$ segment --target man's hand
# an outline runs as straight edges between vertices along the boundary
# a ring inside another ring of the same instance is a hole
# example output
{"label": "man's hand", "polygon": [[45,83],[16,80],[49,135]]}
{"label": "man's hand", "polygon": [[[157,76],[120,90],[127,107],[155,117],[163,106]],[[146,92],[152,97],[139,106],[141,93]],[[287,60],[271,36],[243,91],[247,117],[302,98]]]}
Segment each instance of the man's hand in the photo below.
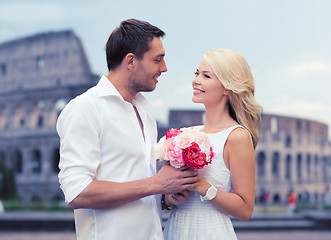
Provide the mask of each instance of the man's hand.
{"label": "man's hand", "polygon": [[192,170],[191,168],[187,167],[182,167],[178,169],[175,168],[171,166],[170,165],[167,161],[155,177],[156,183],[159,184],[162,190],[161,193],[170,194],[178,193],[188,189],[191,189],[197,187],[200,178],[198,175],[198,171],[196,170]]}

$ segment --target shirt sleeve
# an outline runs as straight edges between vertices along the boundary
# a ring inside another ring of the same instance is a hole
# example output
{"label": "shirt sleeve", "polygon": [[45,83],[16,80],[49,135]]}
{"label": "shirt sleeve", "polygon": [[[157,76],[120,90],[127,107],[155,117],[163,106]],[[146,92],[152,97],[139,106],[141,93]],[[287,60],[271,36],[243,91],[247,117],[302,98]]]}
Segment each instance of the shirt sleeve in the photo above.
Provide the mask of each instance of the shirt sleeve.
{"label": "shirt sleeve", "polygon": [[66,203],[68,204],[80,194],[95,178],[97,170],[101,160],[100,156],[99,127],[96,110],[92,102],[81,96],[71,101],[65,108],[60,115],[57,124],[57,131],[60,137],[60,156],[59,169],[60,167],[59,177],[60,187],[64,194]]}

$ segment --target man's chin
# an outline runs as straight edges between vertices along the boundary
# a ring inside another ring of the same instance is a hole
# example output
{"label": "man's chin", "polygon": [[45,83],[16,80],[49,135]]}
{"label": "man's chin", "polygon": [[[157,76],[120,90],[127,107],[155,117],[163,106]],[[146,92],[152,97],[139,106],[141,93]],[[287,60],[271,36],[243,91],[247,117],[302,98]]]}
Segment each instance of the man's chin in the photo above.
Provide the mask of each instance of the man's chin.
{"label": "man's chin", "polygon": [[152,86],[149,86],[147,89],[147,87],[143,90],[141,91],[144,92],[151,92],[155,90],[156,89],[156,85]]}
{"label": "man's chin", "polygon": [[155,90],[155,88],[151,89],[146,89],[140,92],[151,92]]}

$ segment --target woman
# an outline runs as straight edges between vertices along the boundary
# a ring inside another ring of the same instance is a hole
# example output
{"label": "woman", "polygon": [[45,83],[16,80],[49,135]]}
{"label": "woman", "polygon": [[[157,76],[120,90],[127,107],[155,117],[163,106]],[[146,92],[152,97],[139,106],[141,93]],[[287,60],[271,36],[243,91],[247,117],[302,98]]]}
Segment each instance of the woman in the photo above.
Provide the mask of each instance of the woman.
{"label": "woman", "polygon": [[206,112],[204,125],[193,127],[206,133],[213,145],[215,155],[211,163],[198,171],[201,178],[197,187],[193,189],[186,203],[181,205],[183,199],[189,194],[185,191],[182,196],[178,195],[165,195],[164,202],[169,209],[174,207],[165,229],[165,239],[185,240],[222,239],[237,239],[229,215],[246,222],[251,216],[254,208],[255,190],[255,155],[254,150],[258,141],[262,107],[254,100],[254,81],[248,64],[242,56],[233,50],[221,49],[214,49],[204,54],[192,82],[193,90],[193,102],[204,104]]}

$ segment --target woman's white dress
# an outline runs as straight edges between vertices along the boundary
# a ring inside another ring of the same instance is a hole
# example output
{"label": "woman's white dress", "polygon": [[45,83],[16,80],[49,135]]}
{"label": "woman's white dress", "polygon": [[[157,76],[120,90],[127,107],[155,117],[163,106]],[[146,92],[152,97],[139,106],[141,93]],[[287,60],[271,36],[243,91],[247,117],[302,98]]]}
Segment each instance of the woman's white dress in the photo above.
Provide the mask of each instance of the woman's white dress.
{"label": "woman's white dress", "polygon": [[[177,206],[171,213],[164,231],[165,236],[165,240],[230,240],[235,240],[237,239],[230,217],[226,214],[217,209],[214,205],[207,201],[202,202],[198,193],[192,192],[189,199],[185,204]],[[212,161],[212,163],[199,170],[199,175],[208,182],[212,184],[217,188],[227,192],[232,192],[230,171],[225,165],[223,157],[223,149],[226,141],[230,133],[236,128],[243,126],[237,125],[220,132],[209,134],[207,134],[212,144],[215,155]],[[199,126],[195,129],[200,130],[203,126]]]}

